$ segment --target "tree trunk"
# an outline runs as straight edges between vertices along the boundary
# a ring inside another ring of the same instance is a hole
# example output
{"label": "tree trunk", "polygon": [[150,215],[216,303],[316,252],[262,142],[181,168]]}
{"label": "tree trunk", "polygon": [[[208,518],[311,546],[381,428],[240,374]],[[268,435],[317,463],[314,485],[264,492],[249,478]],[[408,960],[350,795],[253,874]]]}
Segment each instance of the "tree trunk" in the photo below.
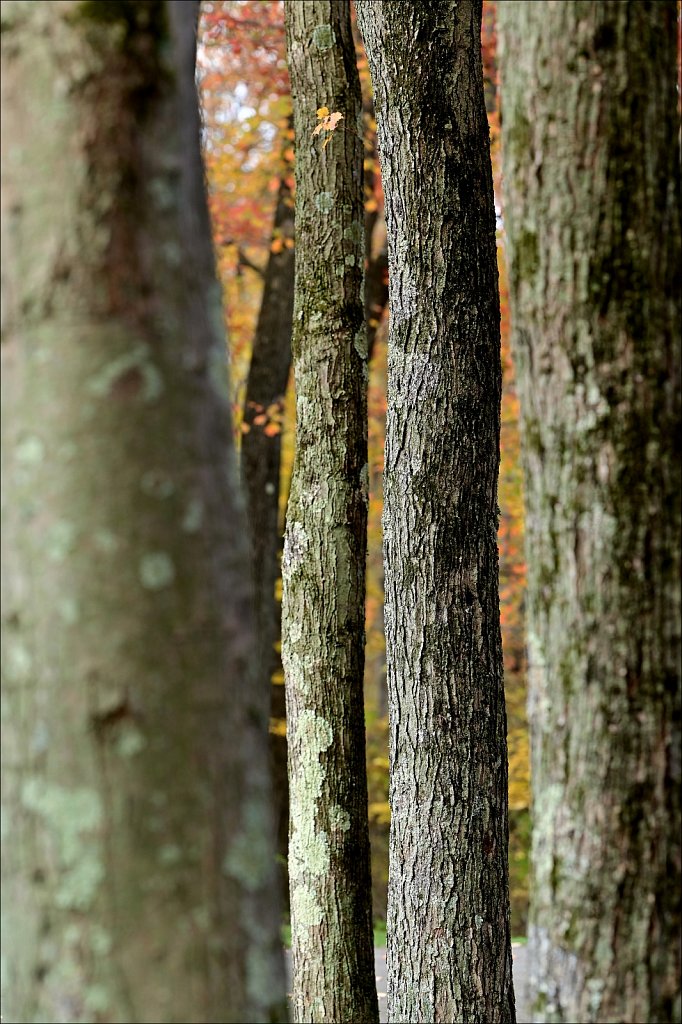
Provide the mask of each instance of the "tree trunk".
{"label": "tree trunk", "polygon": [[267,692],[253,685],[254,639],[246,521],[237,483],[224,376],[225,353],[199,151],[199,119],[194,84],[195,4],[177,3],[7,3],[2,4],[3,229],[6,308],[3,313],[4,617],[3,774],[3,926],[9,938],[3,959],[4,1012],[13,1020],[148,1022],[285,1020],[286,1012],[266,766]]}
{"label": "tree trunk", "polygon": [[[290,172],[286,169],[281,178],[273,228],[273,240],[284,243],[269,255],[246,389],[244,422],[249,428],[242,438],[241,461],[246,493],[254,563],[257,652],[259,685],[270,691],[270,715],[276,721],[285,721],[285,694],[281,679],[281,658],[276,648],[281,637],[281,607],[274,588],[280,575],[281,536],[279,522],[281,444],[280,428],[291,363],[291,342],[294,288],[294,249],[287,242],[294,243],[294,202],[287,180]],[[288,836],[287,736],[273,731],[270,742],[278,853],[286,859]]]}
{"label": "tree trunk", "polygon": [[[367,508],[366,338],[362,292],[364,253],[362,170],[361,100],[347,3],[337,0],[288,1],[285,10],[296,141],[296,282],[293,351],[297,406],[296,450],[286,528],[283,564],[283,658],[286,677],[291,821],[289,860],[294,1004],[298,1021],[370,1022],[378,1020],[372,939],[363,698],[365,561]],[[321,137],[313,137],[316,109],[324,106],[345,116],[325,149]]]}
{"label": "tree trunk", "polygon": [[680,216],[675,24],[677,4],[600,2],[501,4],[505,218],[510,253],[514,342],[522,410],[527,505],[530,701],[533,795],[533,872],[529,944],[537,1021],[672,1021],[680,1019],[680,814],[679,653],[680,631],[680,362]]}
{"label": "tree trunk", "polygon": [[493,191],[480,50],[481,3],[438,0],[428,5],[358,0],[356,7],[374,85],[389,239],[390,307],[388,407],[384,493],[384,530],[387,660],[390,717],[391,809],[388,928],[388,1000],[391,1021],[509,1022],[515,1019],[509,922],[506,728],[499,615],[496,531],[501,388],[499,312]]}

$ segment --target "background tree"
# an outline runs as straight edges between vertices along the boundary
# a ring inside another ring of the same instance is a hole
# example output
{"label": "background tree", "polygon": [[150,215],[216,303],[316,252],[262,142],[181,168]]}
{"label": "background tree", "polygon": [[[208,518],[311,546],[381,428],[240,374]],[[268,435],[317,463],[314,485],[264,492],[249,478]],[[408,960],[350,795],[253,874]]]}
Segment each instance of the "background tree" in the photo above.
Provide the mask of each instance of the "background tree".
{"label": "background tree", "polygon": [[285,720],[285,699],[281,658],[278,650],[281,636],[281,605],[276,593],[276,584],[280,577],[281,533],[279,522],[281,478],[281,426],[291,365],[291,340],[294,292],[294,203],[287,171],[280,181],[270,253],[266,264],[260,310],[254,336],[248,375],[242,424],[241,466],[245,484],[254,566],[259,680],[270,690],[271,746],[279,855],[286,857],[288,830],[287,734],[274,723]]}
{"label": "background tree", "polygon": [[374,83],[388,230],[391,311],[384,509],[387,662],[391,723],[391,836],[388,921],[389,1016],[394,1020],[514,1021],[507,870],[507,784],[504,699],[498,599],[497,516],[501,374],[494,201],[480,50],[481,4],[441,0],[428,6],[358,0],[356,8]]}
{"label": "background tree", "polygon": [[[285,3],[288,59],[292,90],[296,144],[296,274],[293,351],[296,392],[296,451],[287,516],[283,565],[283,657],[286,679],[291,821],[289,860],[294,1004],[296,1019],[310,1021],[378,1021],[373,951],[363,703],[365,561],[368,487],[366,410],[367,352],[362,289],[364,256],[361,100],[348,4],[337,0]],[[325,107],[345,118],[331,136],[313,136],[316,109]]]}
{"label": "background tree", "polygon": [[6,314],[3,324],[4,590],[3,802],[5,810],[3,916],[7,936],[4,1006],[14,1020],[211,1021],[285,1020],[286,1012],[269,820],[266,747],[267,692],[253,686],[253,629],[246,524],[236,479],[225,387],[223,342],[199,152],[194,60],[196,4],[149,2],[4,4],[2,8],[3,219]]}
{"label": "background tree", "polygon": [[616,2],[506,3],[500,5],[504,115],[505,219],[510,251],[515,354],[522,402],[529,555],[528,613],[533,775],[533,878],[529,956],[538,1021],[680,1020],[680,735],[679,731],[680,553],[680,205],[674,2],[622,4]]}

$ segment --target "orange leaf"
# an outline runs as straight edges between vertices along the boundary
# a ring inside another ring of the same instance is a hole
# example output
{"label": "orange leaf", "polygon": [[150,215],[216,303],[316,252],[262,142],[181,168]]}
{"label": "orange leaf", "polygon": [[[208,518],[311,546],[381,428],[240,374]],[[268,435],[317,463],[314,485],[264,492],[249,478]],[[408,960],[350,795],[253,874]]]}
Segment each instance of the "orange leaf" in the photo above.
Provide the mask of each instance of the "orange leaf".
{"label": "orange leaf", "polygon": [[270,250],[273,254],[277,254],[283,251],[284,243],[281,237],[278,237],[273,240],[270,246]]}
{"label": "orange leaf", "polygon": [[269,422],[263,429],[264,434],[269,437],[273,437],[281,433],[281,426],[274,422]]}

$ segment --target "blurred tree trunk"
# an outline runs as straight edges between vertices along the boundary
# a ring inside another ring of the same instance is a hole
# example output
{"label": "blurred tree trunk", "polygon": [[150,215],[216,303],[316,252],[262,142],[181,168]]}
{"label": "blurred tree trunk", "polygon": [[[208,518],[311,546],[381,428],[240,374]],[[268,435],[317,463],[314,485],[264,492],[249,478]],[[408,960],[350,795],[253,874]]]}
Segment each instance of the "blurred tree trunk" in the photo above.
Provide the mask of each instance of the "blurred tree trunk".
{"label": "blurred tree trunk", "polygon": [[220,308],[203,187],[194,68],[196,4],[151,2],[2,4],[3,243],[6,305],[3,311],[3,608],[4,622],[3,769],[3,926],[8,939],[3,960],[4,1012],[13,1020],[88,1021],[268,1021],[286,1018],[267,775],[267,690],[254,687],[254,641],[247,530],[231,441]]}
{"label": "blurred tree trunk", "polygon": [[[264,285],[247,382],[243,422],[248,428],[242,439],[241,462],[245,486],[254,562],[258,684],[270,691],[270,715],[274,722],[285,724],[285,693],[281,675],[281,658],[277,649],[281,635],[281,606],[274,589],[280,574],[281,535],[279,525],[281,438],[280,428],[291,363],[291,341],[294,291],[294,201],[287,181],[290,172],[285,170],[281,178],[274,221],[273,244],[264,275]],[[278,852],[286,860],[288,840],[287,736],[279,732],[271,732],[270,741]]]}
{"label": "blurred tree trunk", "polygon": [[[296,139],[296,282],[293,339],[294,372],[297,400],[296,452],[287,517],[283,563],[283,659],[286,677],[291,821],[289,859],[294,1005],[298,1021],[370,1022],[378,1019],[372,940],[363,693],[365,567],[367,508],[367,353],[362,290],[364,256],[361,101],[348,4],[339,0],[290,1],[285,6],[288,60],[291,78]],[[345,116],[325,149],[322,138],[313,136],[317,109],[324,106]]]}
{"label": "blurred tree trunk", "polygon": [[506,726],[499,616],[496,530],[501,388],[499,311],[493,190],[480,49],[481,3],[440,0],[428,5],[358,0],[356,8],[373,78],[386,206],[390,277],[389,381],[384,494],[384,535],[391,772],[391,820],[388,925],[388,1017],[394,1021],[511,1021],[515,1019],[509,925]]}
{"label": "blurred tree trunk", "polygon": [[514,342],[522,409],[527,508],[529,668],[533,795],[533,872],[529,942],[537,1021],[672,1021],[680,1019],[680,737],[679,733],[680,553],[680,203],[674,2],[620,4],[619,2],[501,3],[505,220],[510,254]]}

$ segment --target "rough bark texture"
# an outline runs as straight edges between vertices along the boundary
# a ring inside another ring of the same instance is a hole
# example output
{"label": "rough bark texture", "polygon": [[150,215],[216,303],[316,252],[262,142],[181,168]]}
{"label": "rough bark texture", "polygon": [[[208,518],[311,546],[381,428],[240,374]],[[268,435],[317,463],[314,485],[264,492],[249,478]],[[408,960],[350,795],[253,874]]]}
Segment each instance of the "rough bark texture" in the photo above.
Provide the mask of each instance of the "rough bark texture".
{"label": "rough bark texture", "polygon": [[[285,692],[281,680],[281,658],[276,648],[281,636],[281,607],[274,588],[280,575],[281,536],[279,522],[281,434],[267,429],[281,419],[290,372],[294,285],[294,250],[285,244],[280,251],[270,253],[264,276],[264,285],[246,389],[244,422],[250,428],[242,438],[241,463],[245,485],[253,554],[256,595],[256,629],[259,685],[270,690],[270,714],[273,719],[283,721],[285,717]],[[288,820],[287,745],[285,736],[273,732],[270,739],[278,851],[284,860],[287,856]],[[294,201],[287,180],[288,170],[281,179],[273,227],[275,238],[292,241],[294,232]]]}
{"label": "rough bark texture", "polygon": [[427,5],[363,0],[355,4],[374,83],[389,241],[390,301],[388,412],[384,492],[385,609],[390,722],[391,808],[388,926],[388,996],[391,1021],[494,1022],[514,1020],[507,867],[507,779],[506,728],[498,599],[497,510],[501,382],[499,316],[493,193],[480,49],[481,3],[440,0]]}
{"label": "rough bark texture", "polygon": [[[365,561],[367,506],[366,339],[362,291],[364,252],[360,89],[351,34],[349,5],[341,0],[312,0],[285,5],[288,58],[292,87],[296,141],[296,285],[293,340],[294,373],[297,399],[296,452],[287,518],[283,564],[283,658],[286,678],[291,820],[289,863],[295,1015],[298,1021],[378,1021],[372,938],[363,698]],[[345,115],[327,147],[312,134],[322,105]]]}
{"label": "rough bark texture", "polygon": [[286,1012],[266,768],[267,692],[253,688],[254,640],[247,531],[231,444],[221,317],[204,194],[194,77],[195,5],[186,3],[7,3],[2,4],[3,292],[3,613],[4,617],[3,772],[3,1013],[14,1021],[205,1022],[285,1020]]}
{"label": "rough bark texture", "polygon": [[522,408],[528,536],[528,612],[533,793],[533,873],[529,943],[537,1021],[672,1021],[680,1019],[680,737],[679,733],[680,553],[680,218],[675,26],[675,2],[501,3],[505,222],[510,253],[515,355]]}

